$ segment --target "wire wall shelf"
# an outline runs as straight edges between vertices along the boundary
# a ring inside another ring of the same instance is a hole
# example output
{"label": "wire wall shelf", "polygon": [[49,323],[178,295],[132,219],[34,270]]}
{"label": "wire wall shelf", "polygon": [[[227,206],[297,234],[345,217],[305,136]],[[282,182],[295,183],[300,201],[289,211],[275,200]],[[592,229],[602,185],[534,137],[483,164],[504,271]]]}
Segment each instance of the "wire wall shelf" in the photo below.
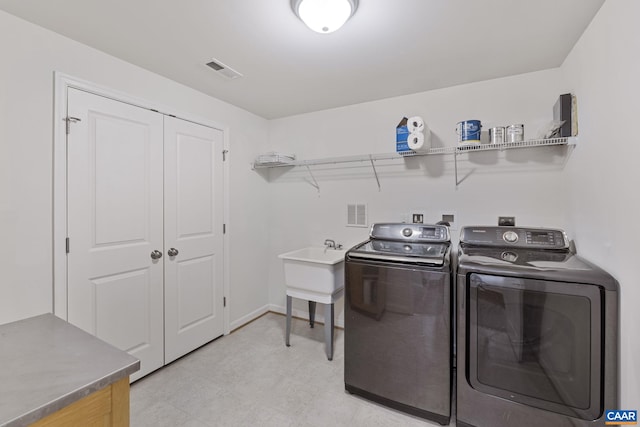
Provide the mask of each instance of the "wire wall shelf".
{"label": "wire wall shelf", "polygon": [[254,162],[251,169],[289,168],[302,166],[307,168],[314,182],[315,186],[319,192],[319,187],[311,171],[310,166],[343,164],[348,163],[366,162],[370,163],[373,169],[376,180],[380,190],[380,183],[374,162],[386,160],[396,160],[408,158],[437,155],[454,155],[454,159],[456,164],[456,187],[459,183],[457,173],[457,159],[458,155],[476,152],[487,151],[499,151],[523,148],[530,148],[552,146],[575,146],[577,141],[577,137],[561,137],[563,138],[539,139],[505,143],[489,144],[474,144],[432,148],[428,150],[420,152],[409,152],[401,154],[396,152],[335,157],[304,160],[295,160],[279,163],[266,163]]}

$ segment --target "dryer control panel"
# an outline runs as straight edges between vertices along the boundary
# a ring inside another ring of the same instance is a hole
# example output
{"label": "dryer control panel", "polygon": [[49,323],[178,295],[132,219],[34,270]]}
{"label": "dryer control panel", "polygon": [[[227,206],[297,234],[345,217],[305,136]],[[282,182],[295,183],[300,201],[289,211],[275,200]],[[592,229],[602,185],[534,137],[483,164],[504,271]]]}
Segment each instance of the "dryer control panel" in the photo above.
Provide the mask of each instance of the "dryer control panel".
{"label": "dryer control panel", "polygon": [[460,243],[481,246],[512,247],[525,248],[556,249],[569,249],[569,242],[565,232],[558,229],[532,228],[518,227],[491,226],[468,226],[461,229]]}

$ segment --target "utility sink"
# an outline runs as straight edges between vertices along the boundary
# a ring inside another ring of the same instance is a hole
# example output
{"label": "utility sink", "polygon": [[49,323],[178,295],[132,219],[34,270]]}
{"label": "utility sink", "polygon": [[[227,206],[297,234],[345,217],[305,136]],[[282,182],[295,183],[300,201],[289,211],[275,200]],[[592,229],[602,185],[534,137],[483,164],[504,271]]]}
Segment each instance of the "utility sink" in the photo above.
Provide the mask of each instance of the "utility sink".
{"label": "utility sink", "polygon": [[288,289],[305,291],[317,294],[324,294],[329,297],[338,291],[344,288],[344,258],[347,250],[312,246],[285,253],[278,256],[283,260],[284,267],[285,283]]}
{"label": "utility sink", "polygon": [[289,347],[290,341],[292,310],[292,298],[308,300],[309,308],[309,324],[313,329],[314,325],[316,302],[324,303],[324,322],[325,350],[328,360],[332,360],[333,356],[334,324],[334,303],[344,294],[344,258],[347,250],[326,247],[308,247],[278,255],[283,260],[287,299],[285,344]]}

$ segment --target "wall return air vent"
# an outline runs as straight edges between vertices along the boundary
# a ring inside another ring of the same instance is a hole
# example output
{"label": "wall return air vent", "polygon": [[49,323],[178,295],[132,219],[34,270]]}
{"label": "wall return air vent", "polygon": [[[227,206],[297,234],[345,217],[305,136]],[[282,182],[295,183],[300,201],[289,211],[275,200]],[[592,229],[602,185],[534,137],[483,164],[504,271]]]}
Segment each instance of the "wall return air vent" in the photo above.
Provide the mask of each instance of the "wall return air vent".
{"label": "wall return air vent", "polygon": [[215,59],[205,64],[217,72],[221,75],[228,79],[235,79],[241,77],[243,75],[219,61]]}
{"label": "wall return air vent", "polygon": [[347,204],[347,226],[356,227],[367,227],[367,219],[366,204]]}

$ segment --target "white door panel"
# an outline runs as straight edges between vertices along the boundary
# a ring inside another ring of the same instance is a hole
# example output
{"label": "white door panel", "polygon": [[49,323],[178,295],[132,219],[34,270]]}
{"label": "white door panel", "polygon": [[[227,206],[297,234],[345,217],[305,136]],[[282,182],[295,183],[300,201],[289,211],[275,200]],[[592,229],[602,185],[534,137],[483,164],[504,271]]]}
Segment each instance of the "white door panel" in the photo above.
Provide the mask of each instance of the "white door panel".
{"label": "white door panel", "polygon": [[213,283],[215,274],[215,259],[211,256],[205,256],[206,257],[193,258],[186,261],[177,262],[177,275],[178,299],[177,303],[178,317],[178,332],[179,334],[196,325],[207,320],[215,312],[214,289],[210,284]]}
{"label": "white door panel", "polygon": [[171,117],[165,117],[165,255],[171,247],[179,251],[176,257],[165,257],[165,362],[168,363],[223,334],[223,303],[222,238],[223,214],[222,198],[223,184],[222,162],[223,136],[221,131]]}
{"label": "white door panel", "polygon": [[95,245],[100,246],[149,241],[149,232],[147,219],[149,218],[149,200],[146,196],[152,183],[148,182],[149,177],[148,152],[149,139],[147,126],[143,123],[133,123],[115,118],[96,120],[94,133],[96,137],[95,145],[95,181],[93,185],[95,189]]}
{"label": "white door panel", "polygon": [[[149,324],[146,320],[150,317],[149,295],[152,290],[148,269],[133,271],[93,280],[96,294],[95,299],[96,303],[95,314],[97,321],[97,329],[96,334],[102,339],[125,351],[133,353],[147,347],[151,341]],[[113,307],[118,307],[117,317],[112,315]],[[128,296],[123,300],[122,295]],[[126,334],[121,333],[126,330]]]}
{"label": "white door panel", "polygon": [[[172,203],[171,210],[175,201],[177,228],[175,235],[175,239],[193,238],[199,240],[206,237],[213,238],[214,209],[213,201],[214,193],[214,179],[215,143],[213,139],[215,132],[210,128],[198,129],[202,135],[193,135],[182,132],[168,133],[167,138],[175,138],[174,145],[170,142],[168,143],[170,152],[166,164],[173,169],[167,176],[167,180],[175,179],[174,183],[168,181],[169,191],[174,194],[177,200],[168,200]],[[185,121],[181,126],[197,126]],[[171,124],[167,123],[167,127],[171,128]]]}
{"label": "white door panel", "polygon": [[68,321],[141,359],[141,370],[131,377],[136,380],[163,365],[163,259],[154,261],[149,257],[152,250],[163,250],[163,131],[162,115],[106,98],[69,88],[68,99],[68,115],[81,120],[73,124],[68,140],[68,235],[70,239],[70,252],[68,256]]}

